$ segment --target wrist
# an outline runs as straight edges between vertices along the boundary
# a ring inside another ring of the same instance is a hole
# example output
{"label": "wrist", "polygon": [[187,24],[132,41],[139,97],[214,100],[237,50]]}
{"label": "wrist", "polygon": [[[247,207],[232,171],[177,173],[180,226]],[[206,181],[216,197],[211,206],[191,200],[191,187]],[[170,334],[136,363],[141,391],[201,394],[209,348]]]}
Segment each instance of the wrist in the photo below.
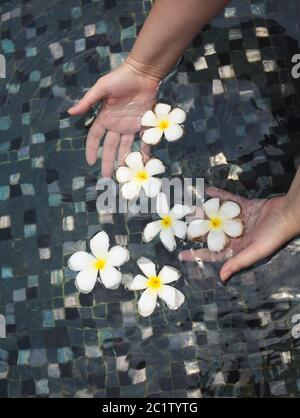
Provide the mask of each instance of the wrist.
{"label": "wrist", "polygon": [[150,78],[159,83],[165,77],[166,73],[163,72],[163,71],[156,67],[152,65],[144,63],[138,60],[132,56],[128,55],[123,64],[124,64],[129,67],[134,74]]}
{"label": "wrist", "polygon": [[283,199],[283,206],[284,216],[288,225],[290,231],[293,236],[300,234],[300,214],[299,212],[293,203],[293,201],[291,200],[289,195],[285,195]]}

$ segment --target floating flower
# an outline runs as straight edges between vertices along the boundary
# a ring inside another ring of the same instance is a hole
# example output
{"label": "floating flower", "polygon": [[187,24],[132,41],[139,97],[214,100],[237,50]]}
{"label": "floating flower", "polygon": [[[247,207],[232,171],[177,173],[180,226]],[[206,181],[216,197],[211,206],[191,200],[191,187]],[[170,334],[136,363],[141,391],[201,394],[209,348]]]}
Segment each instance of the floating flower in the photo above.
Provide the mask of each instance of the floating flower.
{"label": "floating flower", "polygon": [[145,113],[142,117],[141,122],[142,127],[150,127],[149,129],[145,130],[142,136],[142,140],[146,143],[151,145],[155,145],[161,140],[163,133],[167,141],[172,142],[177,140],[183,136],[184,131],[181,125],[186,119],[186,113],[182,109],[178,108],[171,110],[171,106],[167,104],[160,103],[155,106],[154,111],[150,110]]}
{"label": "floating flower", "polygon": [[150,260],[142,256],[137,262],[138,266],[145,275],[138,274],[128,286],[129,289],[133,291],[140,290],[144,290],[138,302],[138,309],[140,314],[145,317],[151,315],[156,307],[157,297],[161,298],[167,305],[170,309],[175,310],[179,308],[184,302],[185,298],[182,292],[175,288],[167,285],[179,279],[180,273],[178,270],[170,266],[164,266],[157,275],[155,264]]}
{"label": "floating flower", "polygon": [[93,289],[96,283],[99,272],[100,280],[105,287],[109,289],[116,289],[121,282],[122,274],[117,268],[129,260],[130,255],[128,249],[119,245],[113,246],[109,251],[109,238],[106,232],[102,231],[94,236],[90,241],[90,248],[93,255],[90,254],[84,251],[79,251],[73,254],[68,261],[69,268],[75,271],[79,271],[76,277],[76,286],[81,293],[90,293]]}
{"label": "floating flower", "polygon": [[205,236],[207,233],[207,243],[209,250],[216,252],[221,251],[225,248],[227,241],[227,236],[232,237],[239,237],[243,231],[243,222],[239,219],[234,219],[240,214],[241,210],[240,206],[236,202],[228,201],[224,202],[220,207],[220,198],[211,198],[203,204],[203,209],[208,219],[197,219],[191,222],[188,227],[187,234],[188,238],[192,240]]}
{"label": "floating flower", "polygon": [[142,154],[139,152],[132,152],[126,157],[125,162],[126,166],[119,167],[116,172],[116,178],[119,183],[124,183],[121,188],[122,195],[125,199],[130,200],[138,197],[143,188],[146,194],[150,198],[157,196],[161,188],[161,180],[152,176],[164,173],[165,171],[165,167],[161,161],[156,158],[151,158],[144,166]]}
{"label": "floating flower", "polygon": [[192,211],[188,206],[177,204],[170,210],[165,193],[159,193],[157,197],[157,212],[161,219],[147,224],[143,232],[143,238],[144,242],[151,242],[157,234],[160,233],[160,238],[163,244],[168,251],[174,251],[176,247],[176,237],[183,239],[185,238],[187,230],[187,225],[185,221],[180,220]]}

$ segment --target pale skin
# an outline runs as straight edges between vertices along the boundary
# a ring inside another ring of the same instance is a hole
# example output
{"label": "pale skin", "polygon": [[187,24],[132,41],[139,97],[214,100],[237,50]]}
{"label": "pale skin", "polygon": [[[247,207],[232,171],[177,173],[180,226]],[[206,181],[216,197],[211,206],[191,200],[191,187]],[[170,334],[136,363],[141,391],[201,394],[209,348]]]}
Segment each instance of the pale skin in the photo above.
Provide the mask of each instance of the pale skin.
{"label": "pale skin", "polygon": [[244,225],[244,232],[240,238],[231,239],[225,250],[219,253],[215,253],[211,252],[207,249],[191,250],[184,251],[180,253],[179,258],[183,261],[223,261],[228,259],[221,268],[220,275],[222,281],[226,282],[232,275],[241,270],[251,266],[257,262],[271,255],[287,242],[300,233],[300,221],[299,210],[297,211],[297,205],[300,205],[300,168],[298,171],[290,190],[286,196],[280,196],[270,199],[248,199],[233,194],[223,190],[211,187],[206,189],[206,193],[212,197],[217,197],[224,201],[230,200],[236,202],[241,206]]}
{"label": "pale skin", "polygon": [[[154,105],[160,82],[168,73],[203,26],[207,23],[231,1],[227,0],[156,0],[153,7],[146,20],[129,55],[119,67],[99,79],[96,83],[83,97],[79,102],[69,109],[69,114],[73,116],[87,112],[92,106],[101,101],[102,105],[101,110],[89,131],[86,144],[86,157],[88,164],[93,165],[97,162],[99,145],[103,142],[102,168],[103,177],[112,177],[116,159],[119,165],[123,163],[125,157],[130,151],[136,134],[141,129],[140,120],[143,113]],[[208,194],[226,200],[236,200],[242,207],[245,226],[245,230],[242,237],[231,241],[226,251],[216,255],[207,250],[185,251],[180,254],[180,258],[185,261],[224,259],[229,254],[231,258],[225,262],[220,272],[221,280],[226,281],[235,273],[272,254],[285,243],[300,233],[300,213],[298,209],[300,204],[300,171],[299,168],[288,195],[266,200],[248,200],[211,187],[207,190]],[[150,147],[142,143],[141,149],[146,159],[150,154]]]}
{"label": "pale skin", "polygon": [[[104,140],[103,146],[102,173],[103,177],[111,177],[114,169],[115,159],[121,165],[126,155],[131,149],[134,140],[134,136],[140,129],[140,121],[142,114],[153,106],[160,82],[168,73],[202,27],[230,1],[226,0],[157,0],[154,5],[127,59],[117,69],[102,77],[95,84],[76,105],[69,109],[69,115],[79,115],[86,112],[95,104],[101,100],[105,101],[103,109],[94,122],[88,134],[86,145],[86,161],[91,165],[96,163],[98,156],[98,150],[101,140]],[[146,156],[150,154],[149,146],[143,145],[142,151]]]}

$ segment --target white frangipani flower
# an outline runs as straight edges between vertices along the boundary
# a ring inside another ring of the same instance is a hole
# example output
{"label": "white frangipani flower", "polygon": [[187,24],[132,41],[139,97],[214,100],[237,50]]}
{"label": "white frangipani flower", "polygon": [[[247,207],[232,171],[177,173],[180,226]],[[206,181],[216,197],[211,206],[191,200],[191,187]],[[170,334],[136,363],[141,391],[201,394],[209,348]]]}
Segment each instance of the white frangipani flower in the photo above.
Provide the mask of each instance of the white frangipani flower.
{"label": "white frangipani flower", "polygon": [[160,233],[160,238],[163,244],[168,251],[174,251],[176,247],[176,237],[183,239],[185,238],[187,230],[187,222],[180,220],[192,211],[190,207],[184,205],[176,204],[170,211],[166,196],[163,192],[158,194],[156,204],[157,208],[157,212],[161,219],[147,224],[143,232],[143,238],[144,242],[151,242],[157,234]]}
{"label": "white frangipani flower", "polygon": [[171,106],[167,104],[160,103],[155,106],[154,111],[150,110],[145,113],[142,117],[141,122],[142,127],[149,127],[149,129],[145,130],[142,136],[142,140],[146,143],[151,145],[155,145],[162,139],[163,133],[167,141],[172,142],[177,140],[183,136],[184,131],[181,125],[186,119],[186,114],[183,110],[179,108],[175,108],[171,111]]}
{"label": "white frangipani flower", "polygon": [[176,310],[184,303],[185,298],[182,292],[175,288],[167,285],[179,279],[180,275],[179,271],[173,267],[169,266],[164,266],[157,275],[155,264],[150,260],[142,256],[137,262],[138,266],[145,275],[138,274],[128,286],[129,289],[133,291],[144,290],[138,302],[138,309],[140,314],[145,317],[151,315],[156,307],[157,297],[161,298],[171,310]]}
{"label": "white frangipani flower", "polygon": [[79,271],[76,277],[76,288],[82,293],[90,293],[93,289],[96,283],[99,272],[100,280],[105,287],[109,289],[116,289],[121,282],[122,274],[117,268],[129,260],[130,256],[128,249],[119,245],[113,246],[109,251],[109,237],[105,231],[101,231],[94,236],[90,241],[90,248],[93,255],[90,254],[84,251],[79,251],[73,254],[68,261],[69,268],[75,271]]}
{"label": "white frangipani flower", "polygon": [[239,219],[234,219],[240,214],[241,210],[240,206],[236,202],[230,201],[226,201],[220,206],[220,198],[211,198],[203,204],[203,210],[208,219],[196,219],[189,224],[187,231],[187,235],[189,239],[194,240],[198,238],[203,237],[207,234],[207,241],[208,249],[215,252],[221,251],[225,248],[227,241],[227,236],[234,238],[239,237],[243,231],[243,222]]}
{"label": "white frangipani flower", "polygon": [[138,197],[143,189],[148,197],[151,198],[156,197],[161,188],[161,180],[153,176],[166,172],[165,171],[165,167],[161,161],[156,158],[152,158],[144,165],[142,154],[139,152],[132,152],[126,157],[125,162],[126,166],[119,167],[116,172],[116,178],[119,183],[124,183],[121,188],[122,195],[125,199],[130,200]]}

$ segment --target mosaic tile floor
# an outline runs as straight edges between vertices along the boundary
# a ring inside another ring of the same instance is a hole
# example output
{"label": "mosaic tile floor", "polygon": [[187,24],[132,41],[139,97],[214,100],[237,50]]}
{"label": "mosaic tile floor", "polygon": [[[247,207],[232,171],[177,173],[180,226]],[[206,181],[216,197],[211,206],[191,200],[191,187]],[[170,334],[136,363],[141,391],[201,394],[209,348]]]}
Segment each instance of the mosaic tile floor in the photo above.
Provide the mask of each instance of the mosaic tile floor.
{"label": "mosaic tile floor", "polygon": [[[300,340],[291,336],[293,314],[300,314],[300,240],[296,239],[267,262],[235,276],[228,286],[223,287],[218,278],[219,265],[181,264],[158,244],[141,245],[141,230],[147,218],[101,215],[96,212],[96,185],[100,166],[88,167],[84,158],[84,118],[70,119],[65,110],[104,73],[117,66],[129,51],[151,5],[151,1],[95,0],[49,0],[44,4],[37,0],[13,0],[0,2],[0,51],[7,59],[7,79],[0,79],[0,314],[5,316],[6,338],[0,338],[0,397],[254,397],[281,396],[300,397]],[[204,177],[206,182],[249,196],[266,197],[287,191],[300,155],[299,133],[300,129],[300,83],[291,77],[291,57],[298,52],[300,0],[275,0],[259,1],[239,0],[231,3],[195,40],[185,55],[176,77],[165,86],[160,96],[189,110],[186,139],[174,145],[161,144],[155,154],[169,163],[170,173],[187,177]],[[93,294],[77,295],[73,273],[66,266],[66,259],[77,249],[86,248],[88,238],[101,229],[109,232],[116,242],[127,242],[134,259],[125,266],[128,276],[136,273],[135,260],[143,253],[163,264],[170,262],[183,272],[179,285],[186,295],[186,302],[178,312],[170,312],[163,306],[147,319],[137,316],[136,295],[123,289],[108,292],[98,284]]]}

